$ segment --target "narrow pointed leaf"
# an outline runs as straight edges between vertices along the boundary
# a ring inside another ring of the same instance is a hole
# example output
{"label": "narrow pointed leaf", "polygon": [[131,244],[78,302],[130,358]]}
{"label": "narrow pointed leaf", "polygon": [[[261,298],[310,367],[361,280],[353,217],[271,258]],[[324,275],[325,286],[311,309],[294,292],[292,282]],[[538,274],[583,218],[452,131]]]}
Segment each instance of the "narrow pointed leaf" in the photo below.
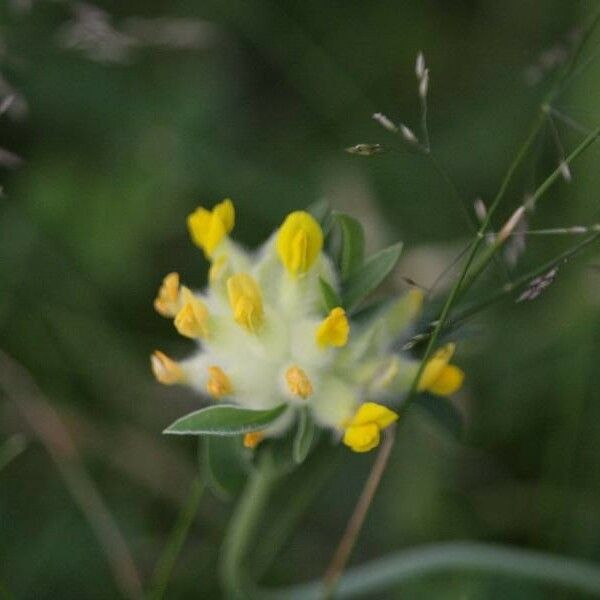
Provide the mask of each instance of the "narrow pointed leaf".
{"label": "narrow pointed leaf", "polygon": [[378,286],[394,268],[400,256],[402,249],[402,243],[400,242],[381,251],[369,257],[349,278],[344,285],[342,297],[347,310],[352,309]]}
{"label": "narrow pointed leaf", "polygon": [[287,409],[287,405],[282,405],[270,410],[249,410],[230,405],[219,405],[202,409],[189,414],[177,420],[162,433],[185,435],[237,435],[264,429]]}
{"label": "narrow pointed leaf", "polygon": [[337,307],[342,306],[342,301],[337,293],[328,282],[321,278],[319,278],[319,282],[321,290],[322,297],[327,311],[331,311],[332,309]]}
{"label": "narrow pointed leaf", "polygon": [[320,223],[324,236],[328,234],[332,225],[332,218],[330,205],[327,200],[320,200],[308,206],[307,211]]}
{"label": "narrow pointed leaf", "polygon": [[306,407],[301,409],[299,416],[299,420],[293,444],[293,456],[294,460],[297,464],[301,464],[306,458],[309,452],[315,433],[315,424]]}
{"label": "narrow pointed leaf", "polygon": [[362,226],[357,220],[350,216],[345,214],[335,212],[333,215],[341,230],[342,237],[340,263],[342,278],[344,281],[361,266],[364,258],[364,249],[365,243],[364,234]]}

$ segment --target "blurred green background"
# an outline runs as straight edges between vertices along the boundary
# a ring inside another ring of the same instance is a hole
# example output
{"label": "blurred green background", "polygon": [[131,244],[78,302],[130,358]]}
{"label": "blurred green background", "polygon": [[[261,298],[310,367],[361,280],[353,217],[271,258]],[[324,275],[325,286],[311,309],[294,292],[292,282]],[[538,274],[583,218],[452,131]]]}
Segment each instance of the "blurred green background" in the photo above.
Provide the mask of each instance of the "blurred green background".
{"label": "blurred green background", "polygon": [[[199,403],[190,392],[156,385],[149,370],[148,355],[157,347],[179,358],[193,349],[151,306],[164,274],[175,269],[192,285],[202,285],[208,264],[188,239],[184,218],[199,204],[210,206],[228,196],[234,199],[239,217],[234,237],[251,247],[261,242],[288,213],[323,198],[365,222],[371,250],[402,238],[406,251],[389,289],[402,290],[402,275],[428,286],[466,242],[471,231],[442,178],[423,155],[401,150],[373,157],[350,156],[343,148],[362,142],[391,142],[389,135],[370,118],[378,110],[418,131],[419,110],[414,73],[414,56],[423,49],[431,72],[429,112],[432,146],[469,206],[478,196],[489,204],[551,80],[595,3],[579,1],[409,0],[392,2],[125,0],[88,5],[48,0],[4,0],[0,7],[0,97],[15,97],[0,119],[0,348],[0,442],[22,432],[26,449],[0,472],[0,598],[120,598],[106,556],[82,507],[98,508],[91,481],[121,530],[145,585],[196,473],[195,441],[161,437],[164,426]],[[457,400],[466,417],[466,433],[459,443],[415,412],[403,422],[390,464],[353,557],[353,563],[427,542],[458,539],[497,541],[594,560],[600,559],[600,272],[594,268],[598,247],[561,268],[553,287],[531,303],[506,302],[470,321],[462,331],[457,361],[469,376]],[[264,580],[268,583],[299,581],[323,574],[374,457],[347,453]],[[232,506],[206,493],[169,587],[168,598],[220,598],[215,568],[219,543]],[[558,182],[531,217],[531,228],[589,224],[598,219],[599,147],[594,146],[573,167],[573,182]],[[499,577],[454,573],[410,581],[389,598],[575,598],[574,593]],[[600,64],[593,60],[556,100],[556,108],[588,129],[600,123]],[[558,163],[561,153],[548,126],[498,214],[497,227]],[[566,236],[532,238],[508,277],[527,271],[578,240]],[[503,285],[506,275],[493,268],[472,296]],[[555,120],[562,145],[572,149],[582,133]],[[600,37],[594,36],[584,56],[593,59]],[[66,431],[77,448],[77,461],[64,436]]]}

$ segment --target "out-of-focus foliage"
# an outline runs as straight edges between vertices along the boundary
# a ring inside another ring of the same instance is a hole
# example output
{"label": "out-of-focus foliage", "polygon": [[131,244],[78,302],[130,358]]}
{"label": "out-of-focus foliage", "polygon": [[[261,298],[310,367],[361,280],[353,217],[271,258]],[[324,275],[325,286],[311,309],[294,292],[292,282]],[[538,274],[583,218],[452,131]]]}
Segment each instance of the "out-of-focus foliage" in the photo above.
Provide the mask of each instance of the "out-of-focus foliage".
{"label": "out-of-focus foliage", "polygon": [[[403,275],[428,286],[472,233],[446,185],[425,157],[402,149],[368,158],[343,152],[352,144],[390,142],[388,134],[370,118],[378,110],[417,129],[419,114],[413,68],[416,51],[424,50],[430,70],[430,126],[434,151],[470,203],[480,195],[488,204],[540,101],[555,62],[560,61],[594,3],[547,0],[536,2],[480,0],[340,3],[255,1],[102,2],[95,6],[47,0],[7,0],[0,7],[0,95],[16,97],[0,121],[0,147],[24,159],[18,168],[0,167],[0,348],[24,367],[72,435],[82,461],[127,541],[142,578],[147,582],[196,471],[196,443],[160,436],[165,425],[199,405],[189,392],[158,386],[151,377],[147,357],[156,346],[180,357],[191,349],[151,307],[163,274],[175,269],[191,282],[202,282],[208,265],[188,239],[184,218],[197,206],[233,197],[239,212],[236,237],[252,247],[280,223],[286,213],[323,198],[366,223],[368,251],[402,238],[406,252],[392,284],[401,290]],[[355,561],[429,541],[467,538],[500,541],[596,560],[600,559],[600,370],[600,276],[592,253],[560,268],[554,284],[535,302],[505,303],[473,319],[463,330],[458,361],[469,376],[458,400],[466,416],[466,433],[460,443],[444,435],[416,411],[402,423],[388,471],[354,556]],[[56,466],[22,414],[31,398],[30,383],[24,375],[2,386],[0,398],[0,443],[21,431],[32,440],[0,473],[0,589],[19,598],[110,598],[118,595],[106,558]],[[292,540],[264,578],[273,584],[322,574],[374,457],[346,453]],[[219,597],[215,572],[218,547],[231,506],[206,494],[170,586],[172,597]],[[598,219],[598,147],[594,147],[573,166],[573,182],[557,184],[529,221],[532,228],[589,224]],[[400,597],[475,598],[486,597],[541,598],[550,590],[509,580],[456,573],[411,583]],[[600,62],[594,61],[558,98],[555,107],[590,129],[600,123]],[[559,156],[548,128],[538,151],[537,171],[529,160],[497,218],[500,224],[557,163]],[[528,238],[526,253],[508,275],[538,264],[573,241],[571,237]],[[563,145],[572,148],[580,134],[556,120]],[[478,290],[504,284],[506,273],[492,269]],[[600,42],[597,35],[588,48],[592,57]]]}

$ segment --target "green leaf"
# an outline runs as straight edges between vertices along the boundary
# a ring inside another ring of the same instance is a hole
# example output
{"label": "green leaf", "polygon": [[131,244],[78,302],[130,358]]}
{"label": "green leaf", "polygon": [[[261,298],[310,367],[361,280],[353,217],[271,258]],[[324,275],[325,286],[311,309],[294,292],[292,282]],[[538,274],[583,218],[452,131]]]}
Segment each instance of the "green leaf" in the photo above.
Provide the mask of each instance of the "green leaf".
{"label": "green leaf", "polygon": [[321,292],[326,309],[329,311],[336,307],[342,306],[342,302],[339,296],[329,283],[320,277],[319,281]]}
{"label": "green leaf", "polygon": [[315,202],[308,206],[306,210],[318,221],[322,224],[328,217],[331,211],[330,206],[328,201],[323,199]]}
{"label": "green leaf", "polygon": [[223,499],[227,500],[238,495],[242,488],[247,477],[247,470],[244,460],[241,438],[237,436],[204,436],[201,441],[201,448],[200,461],[206,475],[207,483],[214,494]]}
{"label": "green leaf", "polygon": [[300,410],[298,426],[293,444],[293,456],[294,460],[297,464],[301,464],[306,458],[310,450],[315,433],[315,425],[313,420],[310,415],[307,407],[304,407]]}
{"label": "green leaf", "polygon": [[364,234],[362,226],[357,220],[350,216],[343,213],[334,212],[333,217],[340,226],[342,234],[342,238],[340,262],[342,277],[343,281],[347,280],[351,274],[357,270],[362,264],[364,257],[364,249],[365,243]]}
{"label": "green leaf", "polygon": [[283,404],[271,410],[250,410],[231,405],[221,405],[217,406],[211,406],[191,413],[177,420],[164,430],[163,433],[185,435],[237,435],[263,429],[278,417],[286,410],[287,406]]}
{"label": "green leaf", "polygon": [[422,394],[416,397],[413,404],[434,421],[438,425],[450,433],[456,438],[460,438],[464,431],[464,420],[462,415],[458,409],[448,398],[435,396],[428,394]]}
{"label": "green leaf", "polygon": [[349,278],[344,286],[342,296],[345,307],[349,310],[353,308],[377,287],[393,269],[399,259],[402,249],[402,243],[400,242],[381,251],[369,257]]}

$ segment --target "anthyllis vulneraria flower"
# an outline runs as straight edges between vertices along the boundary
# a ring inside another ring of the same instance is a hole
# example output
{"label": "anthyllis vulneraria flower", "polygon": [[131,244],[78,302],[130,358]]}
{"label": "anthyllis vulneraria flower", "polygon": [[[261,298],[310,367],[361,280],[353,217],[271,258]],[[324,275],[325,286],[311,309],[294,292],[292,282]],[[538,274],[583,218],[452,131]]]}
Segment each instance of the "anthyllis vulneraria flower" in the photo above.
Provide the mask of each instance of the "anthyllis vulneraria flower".
{"label": "anthyllis vulneraria flower", "polygon": [[[208,287],[198,293],[181,284],[177,272],[166,275],[153,305],[160,314],[173,319],[178,333],[197,342],[198,350],[191,358],[178,362],[157,350],[151,357],[152,370],[159,383],[188,385],[216,403],[181,418],[167,428],[166,433],[222,435],[243,435],[244,445],[253,449],[266,438],[282,436],[300,420],[332,431],[352,450],[365,453],[378,445],[381,431],[399,418],[392,406],[399,405],[417,373],[419,362],[394,350],[396,341],[406,332],[420,312],[423,294],[416,288],[364,315],[353,310],[391,271],[402,249],[398,244],[364,260],[361,226],[348,215],[334,214],[328,217],[341,227],[341,248],[338,262],[324,252],[324,228],[309,212],[297,211],[288,215],[275,233],[255,252],[246,251],[228,237],[235,224],[235,209],[228,198],[210,210],[200,207],[188,217],[189,234],[211,262]],[[455,347],[450,343],[439,350],[425,365],[416,390],[444,396],[454,393],[463,383],[463,371],[449,363]]]}

